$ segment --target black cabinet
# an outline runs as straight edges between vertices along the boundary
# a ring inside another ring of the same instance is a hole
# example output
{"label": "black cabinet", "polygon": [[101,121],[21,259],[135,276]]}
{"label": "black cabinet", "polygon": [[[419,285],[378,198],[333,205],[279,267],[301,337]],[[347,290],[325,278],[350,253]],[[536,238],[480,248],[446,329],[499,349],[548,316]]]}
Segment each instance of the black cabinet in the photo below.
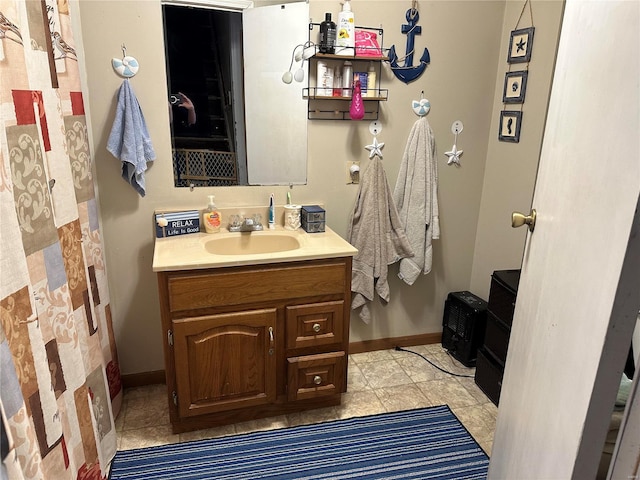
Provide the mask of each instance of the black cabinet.
{"label": "black cabinet", "polygon": [[483,344],[479,349],[475,377],[475,382],[492,401],[497,406],[499,400],[508,348],[508,346],[520,276],[520,269],[493,271],[488,304],[487,321]]}

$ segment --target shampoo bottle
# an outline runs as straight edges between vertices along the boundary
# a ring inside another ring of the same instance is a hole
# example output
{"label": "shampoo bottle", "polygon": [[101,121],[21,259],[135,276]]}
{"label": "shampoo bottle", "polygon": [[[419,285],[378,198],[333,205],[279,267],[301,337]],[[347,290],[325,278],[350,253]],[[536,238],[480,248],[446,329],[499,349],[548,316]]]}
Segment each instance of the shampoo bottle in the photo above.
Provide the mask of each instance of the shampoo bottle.
{"label": "shampoo bottle", "polygon": [[332,21],[331,17],[331,13],[325,13],[325,20],[320,24],[319,53],[334,54],[335,50],[336,32],[336,24]]}
{"label": "shampoo bottle", "polygon": [[203,221],[205,228],[206,233],[216,233],[220,231],[221,224],[222,218],[221,213],[217,209],[215,203],[215,195],[209,195],[208,198],[209,203],[203,215]]}
{"label": "shampoo bottle", "polygon": [[335,54],[342,55],[355,56],[355,22],[354,15],[351,9],[349,0],[345,0],[343,6],[342,10],[338,15],[336,42]]}

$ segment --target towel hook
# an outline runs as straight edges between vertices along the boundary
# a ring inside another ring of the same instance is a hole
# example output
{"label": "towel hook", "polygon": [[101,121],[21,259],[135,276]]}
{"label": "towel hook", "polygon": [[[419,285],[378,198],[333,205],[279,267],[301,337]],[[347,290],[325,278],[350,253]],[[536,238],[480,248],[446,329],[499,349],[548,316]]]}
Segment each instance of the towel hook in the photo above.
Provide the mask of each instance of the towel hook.
{"label": "towel hook", "polygon": [[459,120],[457,120],[452,123],[451,130],[454,135],[454,143],[450,151],[444,152],[448,159],[447,165],[451,165],[454,164],[459,167],[460,165],[460,157],[463,153],[463,150],[458,150],[457,143],[458,135],[462,132],[463,128],[463,123]]}
{"label": "towel hook", "polygon": [[118,75],[124,78],[130,78],[136,75],[138,71],[139,67],[139,63],[135,58],[131,56],[127,56],[126,51],[126,47],[123,42],[121,45],[123,55],[123,59],[113,58],[111,62],[114,70]]}
{"label": "towel hook", "polygon": [[421,117],[427,115],[430,109],[430,103],[428,99],[424,98],[424,90],[421,90],[420,100],[412,100],[412,109],[417,116]]}

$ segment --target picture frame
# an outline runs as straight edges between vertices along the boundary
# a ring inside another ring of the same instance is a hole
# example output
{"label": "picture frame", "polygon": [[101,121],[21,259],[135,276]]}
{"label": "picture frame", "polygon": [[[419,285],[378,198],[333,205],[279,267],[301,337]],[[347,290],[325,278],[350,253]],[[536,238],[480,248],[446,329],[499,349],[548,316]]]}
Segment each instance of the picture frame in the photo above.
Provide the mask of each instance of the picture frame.
{"label": "picture frame", "polygon": [[500,111],[499,134],[499,140],[502,141],[515,143],[519,143],[522,119],[522,111],[505,111]]}
{"label": "picture frame", "polygon": [[530,27],[511,31],[508,53],[507,62],[511,64],[518,63],[526,63],[530,61],[532,52],[533,38],[534,37],[535,27]]}
{"label": "picture frame", "polygon": [[505,75],[503,94],[503,103],[514,104],[519,104],[524,103],[528,76],[528,71],[524,70],[525,71],[507,72]]}

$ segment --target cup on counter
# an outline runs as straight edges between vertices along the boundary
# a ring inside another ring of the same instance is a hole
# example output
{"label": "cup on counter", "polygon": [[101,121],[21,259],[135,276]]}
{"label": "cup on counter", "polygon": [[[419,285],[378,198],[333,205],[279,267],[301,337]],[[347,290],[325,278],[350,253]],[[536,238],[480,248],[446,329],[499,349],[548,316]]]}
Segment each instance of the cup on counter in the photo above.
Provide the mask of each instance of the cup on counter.
{"label": "cup on counter", "polygon": [[300,215],[301,213],[301,205],[286,204],[284,207],[284,228],[288,230],[297,230],[301,225]]}

